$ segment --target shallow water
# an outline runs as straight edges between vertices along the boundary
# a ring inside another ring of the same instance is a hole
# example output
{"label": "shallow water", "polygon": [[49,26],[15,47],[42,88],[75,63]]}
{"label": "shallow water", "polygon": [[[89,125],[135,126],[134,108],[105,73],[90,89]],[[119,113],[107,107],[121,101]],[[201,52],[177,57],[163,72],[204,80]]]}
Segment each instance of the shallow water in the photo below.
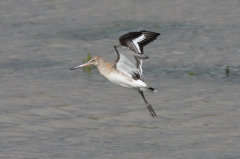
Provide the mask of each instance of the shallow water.
{"label": "shallow water", "polygon": [[[165,1],[142,1],[137,6],[135,1],[107,1],[47,0],[43,1],[35,0],[0,1],[0,52],[1,56],[0,63],[0,158],[19,159],[52,158],[65,159],[82,158],[115,159],[132,158],[193,159],[235,159],[240,158],[240,128],[239,92],[240,88],[239,77],[240,46],[239,41],[240,25],[239,21],[240,5],[239,1],[199,1],[195,0]],[[102,77],[95,68],[90,74],[79,69],[73,71],[69,69],[82,63],[82,59],[90,52],[92,56],[99,55],[110,61],[114,61],[117,56],[112,46],[118,44],[118,37],[127,32],[142,29],[160,32],[161,36],[157,40],[145,47],[145,54],[151,58],[143,62],[144,81],[151,86],[158,89],[158,93],[152,94],[145,93],[147,99],[153,106],[158,116],[153,120],[148,112],[143,101],[137,92],[114,85]]]}

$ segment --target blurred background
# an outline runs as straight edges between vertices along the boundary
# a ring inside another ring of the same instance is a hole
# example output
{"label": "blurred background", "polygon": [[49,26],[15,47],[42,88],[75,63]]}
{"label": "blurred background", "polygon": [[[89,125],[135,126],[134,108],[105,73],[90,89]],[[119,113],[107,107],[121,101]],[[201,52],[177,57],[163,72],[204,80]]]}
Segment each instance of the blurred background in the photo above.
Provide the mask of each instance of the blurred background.
{"label": "blurred background", "polygon": [[[160,159],[235,159],[240,158],[240,113],[239,100],[240,84],[239,80],[240,60],[240,0],[234,0],[132,0],[98,0],[0,0],[0,7],[0,143],[0,158],[9,159],[72,159],[80,158],[103,159],[139,159],[143,158]],[[118,38],[125,33],[139,30],[147,30],[162,33],[155,41],[145,47],[145,54],[151,58],[143,62],[144,81],[159,91],[154,94],[145,94],[149,103],[153,105],[158,117],[154,119],[150,116],[140,95],[135,91],[112,84],[101,76],[96,68],[72,70],[69,69],[79,65],[90,56],[100,55],[109,61],[114,61],[117,57],[113,46],[118,44]]]}

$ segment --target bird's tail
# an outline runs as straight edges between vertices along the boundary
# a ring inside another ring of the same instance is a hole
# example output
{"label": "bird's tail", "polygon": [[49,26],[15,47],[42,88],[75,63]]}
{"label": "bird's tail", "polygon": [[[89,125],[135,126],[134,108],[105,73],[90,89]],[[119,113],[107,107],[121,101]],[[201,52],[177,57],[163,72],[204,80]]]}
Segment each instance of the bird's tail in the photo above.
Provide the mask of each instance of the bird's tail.
{"label": "bird's tail", "polygon": [[157,89],[153,88],[148,86],[149,87],[140,88],[141,91],[144,91],[152,93],[157,92]]}

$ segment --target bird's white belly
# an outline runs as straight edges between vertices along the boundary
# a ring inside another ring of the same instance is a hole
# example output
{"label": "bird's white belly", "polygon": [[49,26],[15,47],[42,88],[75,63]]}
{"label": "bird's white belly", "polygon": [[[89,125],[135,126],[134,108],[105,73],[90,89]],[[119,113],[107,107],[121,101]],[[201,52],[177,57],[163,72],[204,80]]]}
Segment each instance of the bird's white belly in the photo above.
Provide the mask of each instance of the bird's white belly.
{"label": "bird's white belly", "polygon": [[106,76],[106,78],[110,81],[116,84],[120,85],[124,87],[131,88],[136,88],[147,87],[147,85],[143,82],[140,80],[135,80],[128,76],[117,73],[112,73]]}

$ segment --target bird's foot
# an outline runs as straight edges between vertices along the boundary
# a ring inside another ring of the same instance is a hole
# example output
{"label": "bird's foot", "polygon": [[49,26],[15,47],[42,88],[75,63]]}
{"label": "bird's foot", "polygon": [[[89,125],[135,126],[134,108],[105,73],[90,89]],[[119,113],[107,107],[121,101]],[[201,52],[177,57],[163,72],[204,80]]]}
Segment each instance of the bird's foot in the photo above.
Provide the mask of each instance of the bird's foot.
{"label": "bird's foot", "polygon": [[154,117],[158,117],[157,116],[155,112],[151,105],[148,103],[146,106],[148,110],[154,119]]}

